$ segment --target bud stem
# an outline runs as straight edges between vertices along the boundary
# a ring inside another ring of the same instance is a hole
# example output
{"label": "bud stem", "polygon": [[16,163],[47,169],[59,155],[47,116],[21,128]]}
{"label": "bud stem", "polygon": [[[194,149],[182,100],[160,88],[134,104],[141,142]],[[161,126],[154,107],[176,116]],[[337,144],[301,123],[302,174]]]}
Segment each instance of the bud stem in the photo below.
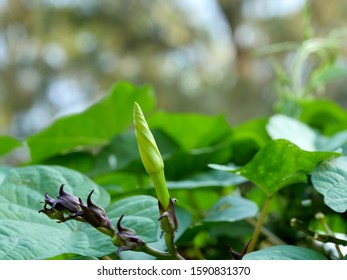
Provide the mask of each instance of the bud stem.
{"label": "bud stem", "polygon": [[[164,236],[166,245],[171,256],[176,259],[184,259],[177,251],[177,249],[174,243],[174,236],[178,226],[174,208],[173,202],[170,198],[169,192],[166,183],[164,171],[164,163],[152,133],[149,128],[140,106],[135,101],[134,108],[134,121],[135,129],[139,152],[144,166],[154,185],[159,203],[160,221]],[[144,250],[150,250],[146,246]]]}

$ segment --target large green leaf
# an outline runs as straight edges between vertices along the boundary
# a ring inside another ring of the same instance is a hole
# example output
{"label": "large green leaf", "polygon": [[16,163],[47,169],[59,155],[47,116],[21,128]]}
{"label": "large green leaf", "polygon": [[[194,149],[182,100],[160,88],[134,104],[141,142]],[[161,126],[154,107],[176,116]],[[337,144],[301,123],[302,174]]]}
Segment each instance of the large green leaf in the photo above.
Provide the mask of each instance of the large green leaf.
{"label": "large green leaf", "polygon": [[315,168],[312,173],[312,182],[315,189],[324,196],[324,200],[325,204],[335,211],[341,213],[345,212],[347,209],[347,157],[344,156],[324,161]]}
{"label": "large green leaf", "polygon": [[256,251],[245,255],[243,259],[246,260],[326,260],[325,256],[313,250],[305,248],[295,246],[287,245],[282,245],[276,246],[266,248],[262,250]]}
{"label": "large green leaf", "polygon": [[0,135],[0,156],[5,154],[9,152],[13,149],[17,147],[21,146],[21,142],[18,140],[12,137],[5,135]]}
{"label": "large green leaf", "polygon": [[65,184],[65,191],[77,195],[82,198],[86,198],[89,192],[94,188],[93,201],[101,206],[106,206],[109,202],[109,198],[106,192],[99,188],[91,181],[86,177],[76,172],[60,167],[31,166],[22,168],[2,169],[1,172],[2,178],[0,188],[0,259],[41,259],[54,256],[59,254],[72,252],[83,255],[96,255],[100,256],[104,254],[103,250],[111,245],[106,238],[105,238],[95,230],[90,230],[90,226],[73,221],[60,224],[37,212],[43,207],[40,203],[44,198],[44,193],[47,192],[53,197],[58,194],[58,190],[61,184]]}
{"label": "large green leaf", "polygon": [[301,149],[289,141],[280,139],[281,140],[274,140],[265,145],[248,164],[236,171],[237,174],[245,177],[257,185],[268,195],[272,195],[282,188],[291,184],[306,181],[306,177],[318,163],[329,158],[339,156],[340,154],[332,152],[308,152]]}
{"label": "large green leaf", "polygon": [[114,85],[107,96],[81,113],[63,117],[55,121],[52,125],[40,132],[28,138],[27,142],[30,149],[33,162],[39,162],[44,159],[75,149],[82,147],[96,146],[107,143],[112,137],[126,129],[132,123],[134,102],[137,101],[145,112],[152,108],[155,102],[153,93],[150,87],[145,86],[137,88],[127,83],[119,83]]}
{"label": "large green leaf", "polygon": [[114,225],[120,216],[125,215],[121,223],[126,227],[131,228],[136,230],[138,235],[146,242],[152,242],[156,241],[158,237],[156,234],[159,224],[158,220],[159,218],[158,201],[153,197],[145,195],[139,195],[125,198],[112,204],[110,207],[106,208],[107,214],[110,218]]}
{"label": "large green leaf", "polygon": [[[18,168],[0,168],[0,259],[43,259],[62,254],[71,253],[87,256],[98,257],[114,252],[116,249],[112,243],[110,238],[104,235],[88,224],[71,220],[64,223],[59,223],[38,212],[43,206],[40,202],[44,200],[44,193],[48,192],[51,197],[55,197],[61,184],[65,184],[65,191],[80,197],[85,200],[89,192],[94,189],[92,198],[93,202],[105,208],[109,203],[109,195],[84,175],[66,168],[55,166],[30,166]],[[124,225],[134,228],[143,239],[152,240],[156,238],[157,227],[151,226],[144,230],[144,223],[138,222],[144,203],[147,210],[141,220],[152,219],[152,223],[158,219],[158,210],[154,211],[154,205],[158,205],[153,197],[137,197],[133,199],[143,201],[137,205],[131,205],[126,201],[116,202],[120,209],[118,212],[116,206],[110,206],[112,211],[109,217],[114,224],[121,214],[125,214]],[[123,211],[124,206],[128,208],[127,212]]]}
{"label": "large green leaf", "polygon": [[307,176],[318,163],[329,158],[339,156],[339,153],[331,152],[309,152],[302,150],[288,140],[279,139],[271,141],[262,148],[249,163],[238,169],[214,165],[210,165],[213,169],[227,170],[248,179],[258,186],[268,195],[272,195],[282,188],[291,184],[302,182],[306,181]]}
{"label": "large green leaf", "polygon": [[230,134],[231,129],[224,116],[209,116],[193,114],[178,114],[159,112],[148,118],[148,123],[151,129],[154,128],[158,128],[168,135],[186,151],[189,151],[193,149],[207,147],[220,141]]}
{"label": "large green leaf", "polygon": [[241,220],[247,218],[254,217],[258,213],[258,209],[257,205],[253,202],[244,198],[237,196],[229,195],[231,196],[225,196],[220,199],[206,214],[203,221],[210,222],[218,222],[222,221],[233,222]]}

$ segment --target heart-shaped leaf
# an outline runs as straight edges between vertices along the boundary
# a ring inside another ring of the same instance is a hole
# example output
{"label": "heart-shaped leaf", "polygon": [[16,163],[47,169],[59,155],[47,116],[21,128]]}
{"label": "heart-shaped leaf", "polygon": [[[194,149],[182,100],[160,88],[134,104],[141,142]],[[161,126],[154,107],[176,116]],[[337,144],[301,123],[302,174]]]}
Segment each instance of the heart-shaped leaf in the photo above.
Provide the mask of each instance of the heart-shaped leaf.
{"label": "heart-shaped leaf", "polygon": [[[92,202],[104,208],[109,204],[110,198],[106,191],[99,187],[87,177],[75,171],[63,167],[53,166],[30,166],[18,168],[0,168],[0,259],[43,259],[66,253],[72,253],[85,256],[100,257],[116,251],[115,247],[108,236],[104,235],[88,224],[71,220],[59,224],[54,220],[49,219],[46,215],[37,212],[44,206],[40,203],[44,200],[44,195],[47,191],[52,198],[57,195],[61,184],[65,184],[64,191],[79,197],[84,201],[89,193],[93,189]],[[121,214],[125,214],[124,225],[132,228],[146,241],[156,240],[158,227],[158,212],[156,199],[148,196],[141,196],[119,201],[113,205],[109,206],[110,211],[109,218],[115,224]],[[137,203],[131,204],[132,199]]]}
{"label": "heart-shaped leaf", "polygon": [[216,165],[208,165],[211,167],[218,170],[227,170],[248,179],[261,188],[267,195],[271,196],[282,188],[291,184],[307,181],[307,176],[319,162],[330,158],[338,156],[341,154],[334,152],[308,152],[301,149],[289,141],[282,139],[273,140],[268,143],[255,155],[253,159],[244,166],[238,169],[232,167]]}
{"label": "heart-shaped leaf", "polygon": [[143,87],[137,88],[130,84],[124,82],[115,85],[107,96],[81,113],[62,117],[56,120],[52,125],[38,133],[28,138],[27,142],[30,149],[33,162],[39,162],[45,159],[74,149],[78,147],[91,147],[105,144],[115,135],[123,131],[132,123],[134,101],[138,102],[145,112],[152,108],[155,102],[153,93],[150,87]]}
{"label": "heart-shaped leaf", "polygon": [[279,139],[271,141],[263,147],[249,163],[235,172],[237,174],[245,177],[257,185],[268,195],[272,195],[282,188],[291,184],[297,183],[305,181],[308,174],[310,174],[315,166],[322,161],[335,156],[339,156],[340,154],[332,152],[308,152],[301,149],[292,143],[286,140]]}

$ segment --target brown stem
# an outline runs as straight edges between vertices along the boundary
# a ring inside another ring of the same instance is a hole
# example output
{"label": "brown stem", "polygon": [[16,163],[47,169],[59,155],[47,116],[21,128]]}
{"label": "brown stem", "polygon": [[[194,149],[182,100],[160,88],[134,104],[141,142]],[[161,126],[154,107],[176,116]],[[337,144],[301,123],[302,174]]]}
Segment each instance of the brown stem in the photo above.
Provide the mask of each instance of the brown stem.
{"label": "brown stem", "polygon": [[295,229],[299,230],[303,232],[307,235],[313,238],[318,241],[325,243],[329,242],[340,245],[347,246],[347,240],[340,239],[330,235],[320,234],[313,231],[307,228],[305,224],[301,221],[295,218],[294,217],[291,221],[291,226]]}

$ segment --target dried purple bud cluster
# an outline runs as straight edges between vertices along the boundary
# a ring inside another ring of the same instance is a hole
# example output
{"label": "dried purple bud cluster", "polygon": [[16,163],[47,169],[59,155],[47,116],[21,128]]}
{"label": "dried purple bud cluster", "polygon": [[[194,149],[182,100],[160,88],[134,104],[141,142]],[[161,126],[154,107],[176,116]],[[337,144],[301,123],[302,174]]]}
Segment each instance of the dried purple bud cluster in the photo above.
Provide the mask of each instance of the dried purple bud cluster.
{"label": "dried purple bud cluster", "polygon": [[59,223],[73,219],[82,222],[86,222],[88,223],[103,233],[106,234],[112,238],[114,244],[118,247],[117,254],[123,251],[130,250],[137,250],[141,247],[146,245],[144,241],[138,236],[134,230],[121,226],[121,222],[124,216],[122,214],[117,223],[117,233],[111,222],[109,218],[108,218],[104,209],[92,202],[91,197],[94,191],[91,191],[87,198],[87,204],[84,203],[81,198],[75,196],[64,191],[64,184],[62,184],[59,190],[59,195],[54,199],[49,196],[48,193],[45,193],[45,199],[43,209],[39,210],[40,214],[42,212],[52,219],[58,220]]}
{"label": "dried purple bud cluster", "polygon": [[87,200],[87,204],[84,203],[81,198],[79,198],[64,191],[64,184],[62,184],[59,191],[59,195],[54,199],[49,196],[48,193],[45,193],[45,200],[43,209],[39,211],[45,214],[52,219],[56,219],[60,222],[64,222],[68,220],[73,219],[83,222],[87,222],[94,227],[112,237],[114,236],[115,230],[106,214],[104,209],[94,204],[91,199],[91,195],[93,194],[94,190],[89,194]]}

